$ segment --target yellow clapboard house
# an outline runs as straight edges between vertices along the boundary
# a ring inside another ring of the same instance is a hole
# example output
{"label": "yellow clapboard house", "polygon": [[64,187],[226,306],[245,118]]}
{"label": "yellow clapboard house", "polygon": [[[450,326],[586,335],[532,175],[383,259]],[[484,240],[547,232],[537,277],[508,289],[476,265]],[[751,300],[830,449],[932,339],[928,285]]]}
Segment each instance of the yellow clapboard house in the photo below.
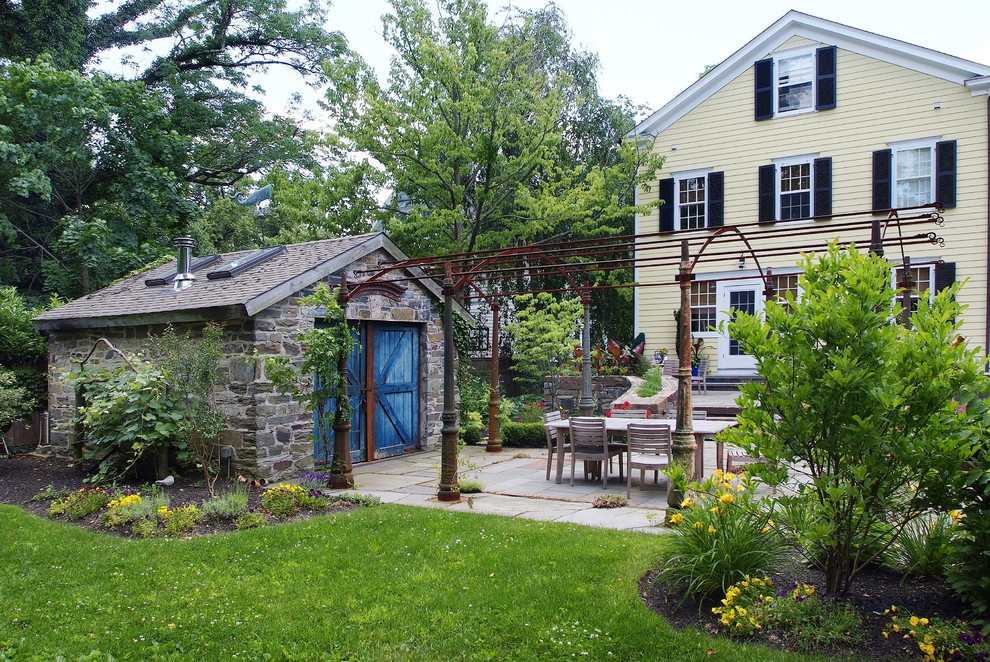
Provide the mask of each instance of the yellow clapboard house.
{"label": "yellow clapboard house", "polygon": [[[638,193],[641,204],[661,199],[666,203],[637,219],[636,233],[662,232],[666,238],[688,238],[695,247],[721,227],[749,224],[752,229],[775,228],[773,236],[757,237],[757,253],[803,245],[807,240],[796,237],[811,225],[828,231],[822,235],[860,243],[870,232],[850,236],[839,225],[848,218],[828,216],[860,211],[867,223],[873,210],[912,207],[938,201],[944,205],[945,226],[936,229],[945,245],[919,244],[910,248],[911,274],[922,297],[954,280],[968,280],[959,299],[968,306],[961,330],[971,346],[989,347],[988,212],[990,201],[988,178],[990,67],[792,10],[636,127],[629,135],[666,157],[659,181]],[[740,251],[739,259],[699,262],[691,292],[693,338],[703,338],[712,373],[728,375],[753,373],[754,361],[716,327],[734,308],[756,313],[764,308],[764,285],[753,261]],[[652,351],[662,346],[674,348],[676,326],[672,312],[681,306],[678,285],[637,288],[635,303],[636,333],[645,332]],[[761,257],[761,267],[771,268],[774,290],[797,292],[796,254]],[[677,267],[643,264],[634,277],[640,284],[672,281]],[[639,259],[678,254],[674,241],[638,250]],[[901,251],[890,249],[886,257],[899,264]]]}

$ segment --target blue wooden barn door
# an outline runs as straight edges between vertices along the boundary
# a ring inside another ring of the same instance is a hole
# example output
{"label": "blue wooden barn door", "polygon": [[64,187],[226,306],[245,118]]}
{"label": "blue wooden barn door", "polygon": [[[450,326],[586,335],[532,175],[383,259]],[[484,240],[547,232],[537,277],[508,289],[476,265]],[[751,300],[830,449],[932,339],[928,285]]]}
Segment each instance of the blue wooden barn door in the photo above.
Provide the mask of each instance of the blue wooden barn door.
{"label": "blue wooden barn door", "polygon": [[[367,444],[365,431],[367,418],[364,404],[365,382],[367,376],[365,347],[367,335],[365,327],[351,324],[351,332],[356,344],[349,358],[348,365],[348,398],[352,407],[351,426],[349,441],[352,462],[361,462],[367,458]],[[331,399],[324,420],[325,430],[318,429],[316,417],[314,413],[314,460],[316,464],[329,466],[333,456],[333,436],[332,423],[336,402]],[[317,328],[322,323],[317,322]]]}
{"label": "blue wooden barn door", "polygon": [[419,443],[419,328],[414,325],[388,324],[372,324],[373,369],[369,370],[372,382],[374,413],[372,420],[374,459],[402,454],[408,449],[417,447]]}

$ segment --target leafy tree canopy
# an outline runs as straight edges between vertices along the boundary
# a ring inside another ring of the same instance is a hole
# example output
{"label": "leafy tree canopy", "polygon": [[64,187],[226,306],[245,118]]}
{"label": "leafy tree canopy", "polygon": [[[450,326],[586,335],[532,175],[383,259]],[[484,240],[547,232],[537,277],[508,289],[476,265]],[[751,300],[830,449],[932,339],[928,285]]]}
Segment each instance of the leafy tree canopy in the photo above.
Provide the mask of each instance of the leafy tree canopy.
{"label": "leafy tree canopy", "polygon": [[616,139],[633,125],[628,108],[600,99],[594,77],[598,58],[572,49],[561,11],[552,5],[535,12],[513,11],[500,26],[490,22],[486,5],[478,0],[439,1],[435,17],[424,0],[391,0],[393,13],[384,16],[384,37],[397,51],[386,88],[359,60],[327,62],[326,71],[332,82],[326,105],[339,118],[338,133],[351,148],[369,153],[383,165],[395,192],[396,218],[388,224],[394,238],[412,255],[431,254],[506,246],[569,233],[590,236],[617,232],[632,215],[632,192],[636,182],[655,174],[652,167],[639,172],[635,147],[616,148]]}

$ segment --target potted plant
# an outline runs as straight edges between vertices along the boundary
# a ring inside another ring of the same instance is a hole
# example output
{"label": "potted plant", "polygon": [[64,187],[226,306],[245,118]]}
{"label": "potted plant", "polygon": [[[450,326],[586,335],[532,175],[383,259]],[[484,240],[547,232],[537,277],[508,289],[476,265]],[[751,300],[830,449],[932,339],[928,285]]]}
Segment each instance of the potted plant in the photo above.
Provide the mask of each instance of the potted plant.
{"label": "potted plant", "polygon": [[702,356],[702,351],[704,344],[704,340],[701,338],[697,338],[692,341],[691,352],[692,376],[698,376],[699,372],[699,368]]}

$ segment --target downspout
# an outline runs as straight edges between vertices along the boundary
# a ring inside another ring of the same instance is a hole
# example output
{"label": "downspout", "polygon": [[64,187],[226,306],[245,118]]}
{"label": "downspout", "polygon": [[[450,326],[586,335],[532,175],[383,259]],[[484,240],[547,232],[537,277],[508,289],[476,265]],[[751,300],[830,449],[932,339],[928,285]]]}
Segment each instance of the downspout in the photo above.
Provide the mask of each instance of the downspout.
{"label": "downspout", "polygon": [[[988,278],[987,291],[986,341],[984,348],[984,353],[990,353],[990,169],[988,169],[987,176],[987,215],[985,228],[987,232],[987,272]],[[990,93],[987,97],[987,146],[988,162],[990,162]],[[990,373],[990,366],[985,358],[984,366],[986,372]]]}

